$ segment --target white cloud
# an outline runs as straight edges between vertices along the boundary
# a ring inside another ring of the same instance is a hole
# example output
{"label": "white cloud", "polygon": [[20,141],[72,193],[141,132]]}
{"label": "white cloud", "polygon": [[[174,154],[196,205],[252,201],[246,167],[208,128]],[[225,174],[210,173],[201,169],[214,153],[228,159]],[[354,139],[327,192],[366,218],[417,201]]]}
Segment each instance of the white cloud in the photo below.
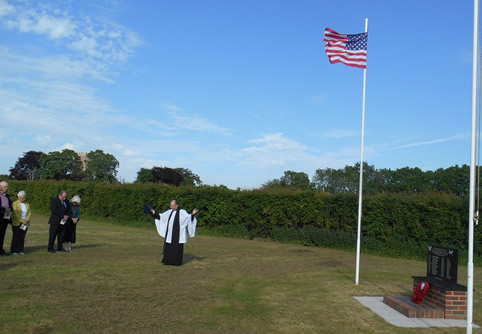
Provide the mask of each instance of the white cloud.
{"label": "white cloud", "polygon": [[259,168],[267,168],[288,166],[291,164],[299,164],[318,165],[322,163],[320,158],[312,154],[308,153],[309,148],[293,140],[287,138],[281,133],[276,133],[274,134],[266,134],[262,136],[262,138],[251,140],[248,142],[254,145],[241,149],[238,155],[234,155],[241,165],[255,166]]}
{"label": "white cloud", "polygon": [[355,130],[347,130],[337,129],[339,130],[334,130],[328,131],[323,134],[323,136],[327,138],[338,139],[349,137],[358,136],[360,135],[360,132]]}
{"label": "white cloud", "polygon": [[173,112],[169,114],[174,121],[176,127],[182,129],[204,132],[219,134],[226,136],[229,136],[233,133],[227,128],[223,128],[213,124],[206,119],[200,117],[196,115],[181,115]]}
{"label": "white cloud", "polygon": [[3,78],[1,78],[2,82],[6,80],[19,82],[24,77],[34,78],[41,75],[44,79],[51,80],[65,80],[72,81],[87,78],[91,78],[109,83],[113,82],[107,75],[106,65],[100,63],[96,63],[88,60],[75,60],[65,55],[41,56],[32,57],[23,55],[13,52],[7,48],[0,45],[0,64],[2,71]]}
{"label": "white cloud", "polygon": [[176,111],[175,112],[179,111],[183,111],[184,109],[181,107],[174,104],[165,104],[161,106],[163,107],[162,108],[172,111]]}
{"label": "white cloud", "polygon": [[92,57],[101,57],[102,53],[98,50],[98,43],[96,39],[91,37],[85,36],[84,34],[80,34],[79,39],[73,42],[69,45],[72,49],[83,52]]}
{"label": "white cloud", "polygon": [[58,151],[60,152],[64,150],[65,149],[73,150],[75,151],[74,145],[70,143],[66,143],[60,148],[53,151]]}
{"label": "white cloud", "polygon": [[[360,147],[342,147],[336,151],[329,151],[319,152],[319,150],[307,146],[297,141],[287,138],[283,133],[272,133],[270,134],[265,134],[260,138],[247,141],[250,145],[237,151],[227,148],[215,153],[207,154],[203,153],[203,157],[208,160],[221,161],[228,161],[236,164],[242,167],[252,169],[258,173],[264,171],[268,171],[272,174],[276,171],[281,176],[283,171],[289,170],[302,171],[312,175],[316,169],[323,168],[341,168],[347,165],[352,165],[360,159]],[[371,157],[377,155],[376,147],[368,146],[365,150],[366,157]]]}
{"label": "white cloud", "polygon": [[76,56],[83,62],[87,63],[86,67],[94,68],[96,72],[102,72],[105,77],[109,68],[124,63],[132,53],[134,49],[143,43],[140,37],[134,32],[115,23],[105,20],[101,22],[93,20],[89,17],[77,18],[70,14],[55,7],[35,2],[15,3],[15,7],[4,0],[0,0],[0,17],[4,18],[2,22],[4,28],[24,33],[33,33],[45,36],[61,45],[65,46],[76,52]]}
{"label": "white cloud", "polygon": [[13,17],[11,17],[5,21],[5,26],[10,29],[14,29],[24,33],[32,32],[41,35],[45,35],[50,39],[55,40],[67,38],[73,36],[76,30],[77,26],[69,17],[56,17],[45,12],[40,12],[40,10],[22,8],[18,10],[10,11],[6,16],[12,14]]}
{"label": "white cloud", "polygon": [[6,0],[0,0],[0,18],[4,16],[10,15],[14,13],[15,13],[15,9],[12,5],[8,4]]}
{"label": "white cloud", "polygon": [[468,134],[458,134],[456,135],[427,141],[422,141],[408,144],[397,146],[387,149],[387,151],[402,149],[419,146],[432,145],[455,140],[466,139],[468,136]]}

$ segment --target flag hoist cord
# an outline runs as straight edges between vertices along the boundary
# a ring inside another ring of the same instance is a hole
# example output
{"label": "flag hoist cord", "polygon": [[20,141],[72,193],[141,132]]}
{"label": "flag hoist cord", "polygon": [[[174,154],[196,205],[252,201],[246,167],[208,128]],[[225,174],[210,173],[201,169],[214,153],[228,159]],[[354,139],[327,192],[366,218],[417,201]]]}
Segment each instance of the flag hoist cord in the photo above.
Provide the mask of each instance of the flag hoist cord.
{"label": "flag hoist cord", "polygon": [[[479,66],[479,74],[478,83],[479,93],[477,115],[478,119],[477,126],[477,149],[476,153],[477,157],[477,161],[476,166],[477,166],[476,177],[476,202],[474,216],[474,221],[477,226],[479,221],[480,207],[480,171],[481,163],[480,165],[481,153],[481,126],[482,122],[481,121],[482,107],[481,102],[482,104],[482,66]],[[480,49],[477,51],[479,52],[480,62],[479,64],[482,64],[482,50]],[[481,38],[481,44],[482,46],[482,36]],[[480,26],[478,28],[480,31]]]}
{"label": "flag hoist cord", "polygon": [[[473,70],[472,89],[472,121],[471,150],[471,158],[470,185],[469,189],[470,195],[469,208],[472,210],[469,213],[469,241],[467,270],[468,274],[467,289],[467,320],[466,333],[471,334],[473,325],[473,281],[474,267],[473,263],[474,245],[474,239],[476,239],[477,250],[480,255],[480,243],[474,230],[474,222],[477,227],[480,217],[480,168],[481,146],[481,118],[482,108],[481,104],[482,90],[482,69],[480,65],[482,62],[481,41],[477,41],[477,37],[481,38],[479,18],[479,0],[474,0],[474,34],[473,67],[478,68],[479,71]],[[477,87],[473,86],[478,84],[478,96],[474,96],[477,92]],[[477,52],[479,57],[478,64],[474,63],[477,61]],[[475,171],[471,170],[473,166],[477,169]],[[473,77],[477,72],[478,78]],[[476,106],[475,111],[476,115],[474,115],[474,106]],[[475,120],[478,116],[478,121]]]}

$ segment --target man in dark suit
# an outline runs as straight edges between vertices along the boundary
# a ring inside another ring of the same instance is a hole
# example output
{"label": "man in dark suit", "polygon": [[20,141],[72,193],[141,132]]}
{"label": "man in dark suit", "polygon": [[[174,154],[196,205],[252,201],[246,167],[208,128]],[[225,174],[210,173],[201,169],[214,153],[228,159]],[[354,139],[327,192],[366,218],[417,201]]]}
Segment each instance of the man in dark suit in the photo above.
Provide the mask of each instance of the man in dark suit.
{"label": "man in dark suit", "polygon": [[8,224],[12,224],[11,223],[12,203],[7,193],[9,184],[3,180],[0,184],[0,255],[8,255],[3,248],[4,240],[5,235]]}
{"label": "man in dark suit", "polygon": [[51,203],[51,215],[49,219],[50,228],[49,233],[48,251],[55,254],[54,244],[57,236],[57,249],[60,251],[65,251],[62,247],[63,240],[64,225],[67,221],[69,217],[70,209],[70,204],[67,198],[68,193],[64,190],[61,190],[57,198],[52,198]]}

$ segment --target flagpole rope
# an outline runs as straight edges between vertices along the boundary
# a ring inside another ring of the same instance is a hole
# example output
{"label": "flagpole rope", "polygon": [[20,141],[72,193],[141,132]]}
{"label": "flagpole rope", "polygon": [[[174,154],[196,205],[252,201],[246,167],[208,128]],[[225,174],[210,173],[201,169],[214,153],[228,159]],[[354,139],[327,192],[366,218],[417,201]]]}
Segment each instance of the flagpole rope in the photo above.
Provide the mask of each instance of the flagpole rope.
{"label": "flagpole rope", "polygon": [[[476,224],[478,225],[479,218],[480,202],[480,174],[481,142],[481,126],[482,102],[480,97],[482,96],[482,65],[479,69],[479,81],[478,79],[479,88],[478,111],[477,109],[478,117],[478,122],[476,134],[477,136],[477,164],[476,185],[476,204],[474,216]],[[481,63],[482,63],[482,49],[478,50]],[[482,35],[480,38],[482,44]],[[480,31],[480,26],[478,28]]]}
{"label": "flagpole rope", "polygon": [[[477,111],[478,115],[477,134],[477,162],[476,185],[476,204],[474,217],[477,222],[479,218],[480,198],[480,163],[481,141],[481,99],[479,98],[478,105],[478,109]],[[481,83],[482,73],[482,66],[479,70],[479,97],[482,95],[482,87]],[[482,54],[479,49],[480,60],[482,61]],[[482,36],[481,41],[482,43]]]}

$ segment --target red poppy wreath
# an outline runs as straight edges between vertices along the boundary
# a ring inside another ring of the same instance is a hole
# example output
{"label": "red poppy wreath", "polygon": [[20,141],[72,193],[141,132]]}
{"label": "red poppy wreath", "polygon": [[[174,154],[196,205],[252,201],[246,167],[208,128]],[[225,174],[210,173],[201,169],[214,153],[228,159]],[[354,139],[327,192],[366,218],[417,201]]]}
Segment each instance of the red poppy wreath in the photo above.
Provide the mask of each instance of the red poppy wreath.
{"label": "red poppy wreath", "polygon": [[420,304],[423,300],[428,292],[429,288],[429,283],[425,281],[420,283],[419,283],[415,289],[412,296],[412,301],[416,303],[416,304]]}

